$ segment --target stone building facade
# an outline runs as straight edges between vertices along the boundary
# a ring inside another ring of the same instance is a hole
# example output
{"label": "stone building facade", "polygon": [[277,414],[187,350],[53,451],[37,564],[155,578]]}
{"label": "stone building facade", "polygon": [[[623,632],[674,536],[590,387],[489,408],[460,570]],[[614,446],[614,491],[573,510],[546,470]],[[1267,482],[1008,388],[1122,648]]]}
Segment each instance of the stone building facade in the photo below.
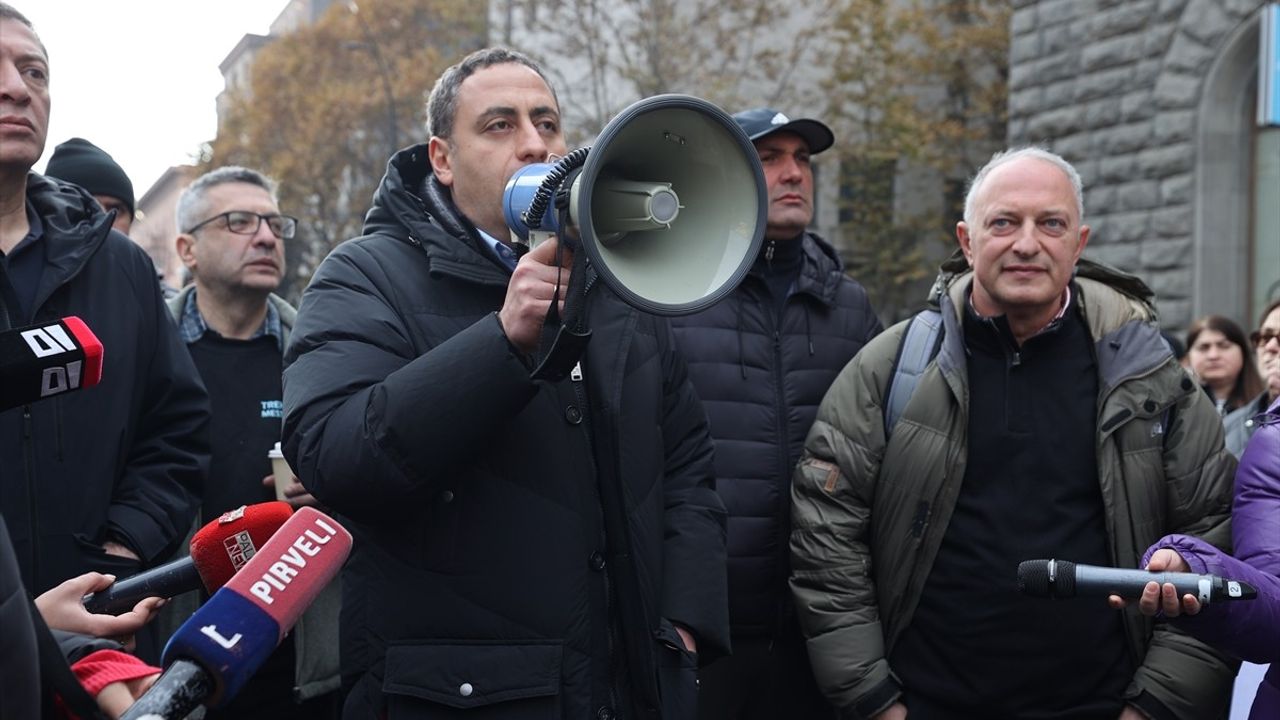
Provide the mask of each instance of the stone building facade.
{"label": "stone building facade", "polygon": [[1011,27],[1009,121],[1010,144],[1041,143],[1074,162],[1084,180],[1086,222],[1094,229],[1087,255],[1140,275],[1157,293],[1163,325],[1183,329],[1193,318],[1210,313],[1225,314],[1250,328],[1266,301],[1280,295],[1280,128],[1259,128],[1256,121],[1261,0],[1015,0]]}

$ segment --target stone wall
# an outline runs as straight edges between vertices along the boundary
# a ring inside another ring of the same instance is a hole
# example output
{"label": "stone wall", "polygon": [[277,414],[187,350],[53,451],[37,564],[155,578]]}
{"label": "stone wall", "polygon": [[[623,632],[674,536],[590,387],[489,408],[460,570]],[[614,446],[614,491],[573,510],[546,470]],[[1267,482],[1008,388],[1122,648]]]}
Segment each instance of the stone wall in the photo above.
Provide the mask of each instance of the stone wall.
{"label": "stone wall", "polygon": [[[1239,30],[1256,17],[1261,0],[1014,0],[1010,54],[1009,143],[1042,143],[1065,157],[1078,167],[1085,186],[1086,221],[1094,230],[1086,255],[1138,274],[1157,292],[1163,325],[1184,328],[1194,315],[1204,311],[1241,312],[1244,307],[1204,308],[1203,280],[1196,275],[1201,246],[1208,238],[1196,238],[1197,208],[1204,196],[1198,185],[1198,126],[1205,82],[1216,59]],[[1247,238],[1223,239],[1228,245],[1244,247]],[[1244,283],[1244,278],[1222,277],[1217,282]]]}

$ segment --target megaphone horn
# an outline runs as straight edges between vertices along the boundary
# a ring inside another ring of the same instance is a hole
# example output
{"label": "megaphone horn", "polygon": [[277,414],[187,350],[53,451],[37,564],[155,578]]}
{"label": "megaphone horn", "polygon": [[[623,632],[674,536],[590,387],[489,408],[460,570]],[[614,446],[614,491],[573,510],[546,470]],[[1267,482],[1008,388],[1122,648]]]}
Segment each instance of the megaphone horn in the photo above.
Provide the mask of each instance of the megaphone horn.
{"label": "megaphone horn", "polygon": [[539,231],[562,234],[557,213],[548,210],[564,182],[569,181],[569,220],[578,230],[579,240],[600,280],[634,308],[660,315],[686,315],[705,309],[729,294],[748,273],[763,240],[767,214],[767,194],[762,168],[752,143],[730,115],[705,100],[685,95],[661,95],[635,102],[606,125],[593,147],[576,150],[556,163],[536,163],[520,169],[508,182],[503,199],[505,218],[514,235],[526,242]]}

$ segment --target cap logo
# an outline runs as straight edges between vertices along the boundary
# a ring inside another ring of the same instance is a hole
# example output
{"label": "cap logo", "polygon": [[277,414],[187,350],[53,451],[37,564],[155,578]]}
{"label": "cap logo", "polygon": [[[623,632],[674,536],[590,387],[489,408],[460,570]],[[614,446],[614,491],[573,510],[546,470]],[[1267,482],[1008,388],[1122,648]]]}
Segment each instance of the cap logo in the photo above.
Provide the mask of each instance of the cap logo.
{"label": "cap logo", "polygon": [[773,125],[779,125],[784,124],[789,122],[787,116],[780,112],[774,115],[770,122]]}

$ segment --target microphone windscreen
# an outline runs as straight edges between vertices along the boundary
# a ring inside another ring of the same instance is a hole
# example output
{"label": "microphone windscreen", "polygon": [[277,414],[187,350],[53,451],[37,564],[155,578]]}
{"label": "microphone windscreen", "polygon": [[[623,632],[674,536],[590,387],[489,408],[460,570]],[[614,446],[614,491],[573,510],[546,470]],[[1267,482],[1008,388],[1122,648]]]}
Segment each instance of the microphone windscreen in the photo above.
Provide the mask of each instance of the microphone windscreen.
{"label": "microphone windscreen", "polygon": [[84,362],[81,379],[81,387],[89,387],[97,385],[101,381],[103,364],[104,352],[102,343],[79,317],[75,316],[64,317],[61,321],[84,352]]}
{"label": "microphone windscreen", "polygon": [[[1070,561],[1037,559],[1024,561],[1019,564],[1017,573],[1019,592],[1034,597],[1073,598],[1076,594],[1076,563]],[[1050,571],[1051,562],[1053,566],[1053,573],[1051,578]]]}
{"label": "microphone windscreen", "polygon": [[259,557],[227,582],[224,589],[233,591],[251,602],[274,619],[279,628],[280,640],[292,628],[301,614],[327,584],[336,576],[350,553],[352,542],[351,534],[333,519],[311,507],[303,507],[273,536],[259,552]]}
{"label": "microphone windscreen", "polygon": [[195,533],[190,543],[190,555],[208,593],[212,594],[229,581],[272,537],[289,519],[293,512],[292,507],[282,500],[239,507],[225,513],[208,523]]}
{"label": "microphone windscreen", "polygon": [[297,622],[299,616],[338,573],[351,550],[352,536],[332,518],[308,506],[297,511],[234,577],[221,588],[172,635],[162,654],[166,666],[184,658],[198,663],[212,677],[214,689],[208,706],[219,707],[235,696]]}
{"label": "microphone windscreen", "polygon": [[1049,593],[1050,580],[1048,570],[1049,560],[1036,559],[1023,561],[1018,565],[1017,576],[1018,588],[1019,592],[1036,597],[1046,597]]}

